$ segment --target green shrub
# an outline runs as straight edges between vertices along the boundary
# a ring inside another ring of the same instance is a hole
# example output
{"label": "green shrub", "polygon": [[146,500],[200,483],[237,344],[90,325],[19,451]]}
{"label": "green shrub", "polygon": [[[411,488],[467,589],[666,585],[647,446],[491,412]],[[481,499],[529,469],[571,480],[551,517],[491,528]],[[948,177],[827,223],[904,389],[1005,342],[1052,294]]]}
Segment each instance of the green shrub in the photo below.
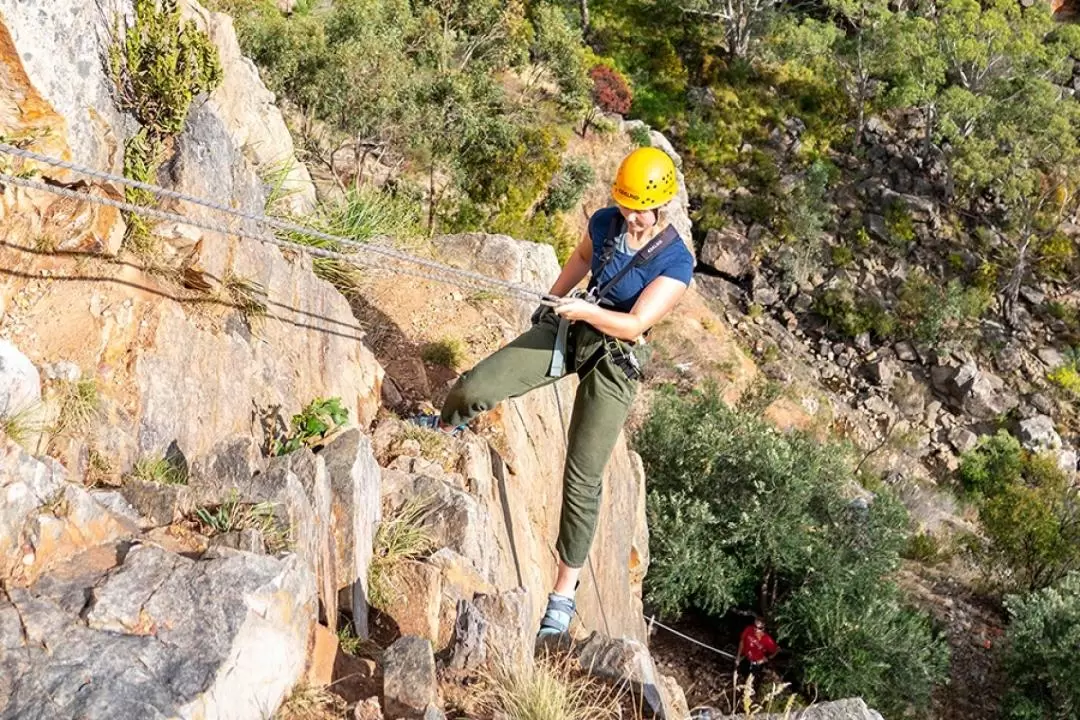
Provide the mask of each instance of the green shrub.
{"label": "green shrub", "polygon": [[1010,720],[1063,720],[1080,715],[1080,629],[1080,573],[1072,573],[1054,587],[1022,596],[1010,596],[1005,601],[1011,618],[1007,631],[1007,649],[1004,660],[1004,673],[1009,689],[1004,705],[1004,716]]}
{"label": "green shrub", "polygon": [[645,125],[635,125],[630,131],[629,136],[632,143],[638,147],[651,147],[651,141],[650,128]]}
{"label": "green shrub", "polygon": [[916,241],[916,235],[914,222],[907,208],[902,203],[891,203],[885,210],[885,226],[893,244],[899,248],[905,251]]}
{"label": "green shrub", "polygon": [[1046,279],[1063,280],[1067,278],[1068,272],[1075,262],[1077,250],[1074,241],[1062,232],[1056,232],[1039,245],[1036,263],[1036,272],[1038,276]]}
{"label": "green shrub", "polygon": [[971,495],[980,498],[987,498],[996,496],[1021,480],[1026,463],[1025,454],[1018,439],[1004,430],[999,430],[995,435],[983,437],[975,448],[962,455],[958,475],[964,490]]}
{"label": "green shrub", "polygon": [[927,565],[933,565],[943,560],[946,555],[938,538],[929,532],[920,532],[911,536],[906,547],[903,552],[903,557]]}
{"label": "green shrub", "polygon": [[[124,171],[126,177],[146,183],[157,183],[157,170],[164,159],[165,139],[182,132],[191,106],[197,96],[211,91],[221,83],[222,72],[216,49],[207,35],[199,30],[193,21],[184,21],[176,0],[135,0],[133,18],[121,27],[122,18],[117,16],[108,58],[109,71],[116,88],[120,108],[132,113],[141,128],[125,144]],[[141,256],[153,261],[158,252],[147,219],[137,215],[128,215],[127,246]],[[125,188],[125,199],[130,203],[152,207],[157,199],[145,190]]]}
{"label": "green shrub", "polygon": [[421,356],[424,362],[434,365],[454,369],[458,367],[464,362],[466,351],[465,343],[459,337],[446,337],[439,341],[427,344],[421,351]]}
{"label": "green shrub", "polygon": [[590,185],[595,181],[595,172],[586,158],[568,158],[558,173],[552,180],[548,187],[546,196],[540,207],[543,212],[550,213],[565,212],[574,208]]}
{"label": "green shrub", "polygon": [[856,294],[855,290],[846,284],[821,291],[815,298],[813,310],[827,321],[832,329],[844,337],[853,338],[865,332],[870,332],[880,339],[890,339],[896,331],[895,317],[874,299]]}
{"label": "green shrub", "polygon": [[1067,363],[1056,368],[1048,373],[1047,378],[1049,381],[1066,392],[1076,397],[1080,397],[1080,369],[1076,364]]}
{"label": "green shrub", "polygon": [[858,696],[889,717],[905,717],[910,707],[926,707],[933,689],[948,678],[949,648],[943,636],[932,628],[928,617],[905,606],[897,587],[890,583],[852,581],[847,584],[811,583],[785,604],[777,619],[780,626],[780,640],[787,646],[797,650],[795,661],[801,672],[804,683],[812,686],[825,697],[836,698]]}
{"label": "green shrub", "polygon": [[964,288],[959,281],[953,280],[943,285],[941,281],[920,270],[909,275],[900,288],[899,301],[896,312],[901,327],[906,337],[935,349],[961,347],[971,344],[977,336],[980,319],[989,307],[993,298],[992,293],[973,287]]}
{"label": "green shrub", "polygon": [[907,515],[899,501],[884,493],[869,502],[849,502],[841,491],[853,483],[851,468],[841,448],[821,444],[805,433],[781,433],[756,415],[728,408],[712,388],[683,398],[667,388],[655,400],[651,414],[633,439],[650,479],[648,505],[653,561],[645,583],[648,601],[667,615],[693,607],[718,615],[736,606],[777,609],[781,633],[804,679],[831,697],[860,695],[886,709],[925,704],[932,687],[943,679],[946,656],[943,642],[931,632],[926,619],[902,607],[895,586],[885,577],[896,568],[907,537]]}
{"label": "green shrub", "polygon": [[1050,456],[1032,458],[1028,464],[1026,482],[1013,484],[982,504],[979,515],[987,539],[986,556],[990,570],[1004,589],[1036,590],[1052,584],[1071,571],[1080,570],[1080,498],[1067,477],[1057,468],[1055,460]]}

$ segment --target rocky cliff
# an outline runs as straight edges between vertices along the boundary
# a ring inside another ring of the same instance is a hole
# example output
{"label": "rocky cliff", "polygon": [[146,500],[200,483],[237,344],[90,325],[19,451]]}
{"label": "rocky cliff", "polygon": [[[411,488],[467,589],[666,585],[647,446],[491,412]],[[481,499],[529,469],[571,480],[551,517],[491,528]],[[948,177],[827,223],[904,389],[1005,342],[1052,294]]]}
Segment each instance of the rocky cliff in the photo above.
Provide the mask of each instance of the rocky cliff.
{"label": "rocky cliff", "polygon": [[[116,210],[17,187],[0,185],[0,413],[4,429],[0,455],[0,580],[0,717],[267,717],[307,672],[311,682],[330,678],[339,618],[348,617],[360,636],[367,630],[367,574],[379,517],[417,494],[435,501],[426,521],[438,547],[395,581],[412,590],[392,622],[442,649],[452,643],[463,603],[473,602],[490,625],[502,607],[528,642],[553,576],[563,448],[559,413],[569,414],[570,381],[508,404],[433,460],[381,406],[403,392],[439,394],[421,365],[422,386],[384,385],[384,367],[416,367],[417,360],[377,341],[388,332],[414,332],[393,313],[432,296],[430,286],[390,279],[395,295],[382,294],[378,281],[351,303],[313,273],[310,258],[232,235],[161,223],[152,229],[165,248],[162,264],[150,265],[124,250],[125,220]],[[139,124],[119,109],[106,64],[116,19],[133,13],[126,0],[90,4],[68,0],[39,5],[0,0],[0,139],[116,174],[124,169],[124,149]],[[173,139],[155,180],[161,185],[261,214],[268,199],[267,172],[285,166],[294,212],[309,208],[316,197],[279,113],[250,62],[241,56],[228,18],[187,2],[182,9],[211,38],[223,65],[223,82],[208,96],[196,98],[182,133]],[[622,440],[609,467],[591,574],[581,589],[581,619],[586,629],[643,642],[640,590],[648,560],[643,471]],[[474,269],[543,286],[558,269],[551,249],[485,236],[441,238],[435,249]],[[266,455],[276,432],[313,399],[339,397],[353,427],[315,446],[279,458]],[[501,300],[480,311],[455,293],[442,312],[474,312],[494,345],[518,330],[531,308]],[[0,157],[2,170],[106,197],[123,198],[123,189],[62,170]],[[218,222],[209,210],[169,199],[163,208]]]}

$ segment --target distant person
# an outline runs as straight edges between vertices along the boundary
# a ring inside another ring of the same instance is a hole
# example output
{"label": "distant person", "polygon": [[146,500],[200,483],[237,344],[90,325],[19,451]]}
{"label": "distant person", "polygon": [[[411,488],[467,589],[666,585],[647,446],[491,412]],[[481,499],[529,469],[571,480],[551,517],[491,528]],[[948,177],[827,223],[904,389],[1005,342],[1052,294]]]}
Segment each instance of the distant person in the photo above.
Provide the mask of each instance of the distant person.
{"label": "distant person", "polygon": [[779,651],[779,647],[773,639],[765,630],[765,621],[761,616],[757,616],[752,624],[748,625],[743,631],[740,638],[736,659],[740,671],[756,676],[764,666],[768,660],[772,659]]}
{"label": "distant person", "polygon": [[[584,236],[549,291],[550,301],[536,310],[531,329],[463,374],[448,394],[439,414],[425,414],[412,419],[416,423],[445,432],[455,432],[482,412],[491,409],[507,398],[515,398],[573,372],[579,379],[569,428],[557,549],[559,560],[556,579],[537,635],[541,636],[565,634],[576,610],[575,592],[592,544],[600,505],[603,473],[633,401],[649,351],[643,336],[672,311],[691,283],[695,260],[671,223],[667,208],[678,192],[677,170],[671,158],[658,148],[646,147],[634,150],[622,161],[611,188],[614,204],[592,213]],[[587,274],[591,276],[587,294],[574,291]]]}

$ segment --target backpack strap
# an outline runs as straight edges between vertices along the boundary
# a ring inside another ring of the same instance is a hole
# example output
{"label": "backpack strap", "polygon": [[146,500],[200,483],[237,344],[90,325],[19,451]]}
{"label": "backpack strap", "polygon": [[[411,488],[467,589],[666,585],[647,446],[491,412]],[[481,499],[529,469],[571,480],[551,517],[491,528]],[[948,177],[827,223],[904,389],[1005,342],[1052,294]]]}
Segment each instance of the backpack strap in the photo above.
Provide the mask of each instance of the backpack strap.
{"label": "backpack strap", "polygon": [[599,287],[593,285],[590,289],[590,295],[593,302],[600,303],[630,270],[641,267],[649,262],[664,250],[675,242],[681,240],[678,232],[670,223],[666,228],[655,236],[643,247],[636,252],[632,260],[625,265],[609,280]]}
{"label": "backpack strap", "polygon": [[620,214],[617,210],[612,215],[602,247],[600,262],[599,266],[596,272],[592,274],[588,286],[590,292],[595,288],[599,281],[598,279],[604,269],[611,261],[616,251],[616,239],[624,222]]}

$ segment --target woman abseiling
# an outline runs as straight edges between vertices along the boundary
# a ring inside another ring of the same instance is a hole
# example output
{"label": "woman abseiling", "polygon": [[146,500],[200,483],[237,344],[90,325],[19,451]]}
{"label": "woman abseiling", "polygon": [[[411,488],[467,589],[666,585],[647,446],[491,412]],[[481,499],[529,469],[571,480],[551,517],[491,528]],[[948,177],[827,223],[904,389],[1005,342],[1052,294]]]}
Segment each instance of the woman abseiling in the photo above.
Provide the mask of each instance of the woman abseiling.
{"label": "woman abseiling", "polygon": [[[569,371],[580,376],[569,429],[557,550],[559,557],[557,576],[538,635],[565,634],[575,610],[574,598],[581,569],[587,559],[597,522],[604,470],[629,411],[649,349],[642,336],[672,311],[691,281],[695,260],[675,230],[666,221],[664,208],[677,194],[676,168],[668,155],[659,149],[648,147],[635,150],[622,161],[611,189],[615,204],[592,214],[586,234],[567,261],[549,294],[559,299],[551,306],[543,305],[533,314],[533,327],[462,375],[450,391],[439,415],[419,416],[415,422],[445,431],[454,431],[507,398],[514,398],[551,383]],[[588,294],[574,289],[591,272]]]}

